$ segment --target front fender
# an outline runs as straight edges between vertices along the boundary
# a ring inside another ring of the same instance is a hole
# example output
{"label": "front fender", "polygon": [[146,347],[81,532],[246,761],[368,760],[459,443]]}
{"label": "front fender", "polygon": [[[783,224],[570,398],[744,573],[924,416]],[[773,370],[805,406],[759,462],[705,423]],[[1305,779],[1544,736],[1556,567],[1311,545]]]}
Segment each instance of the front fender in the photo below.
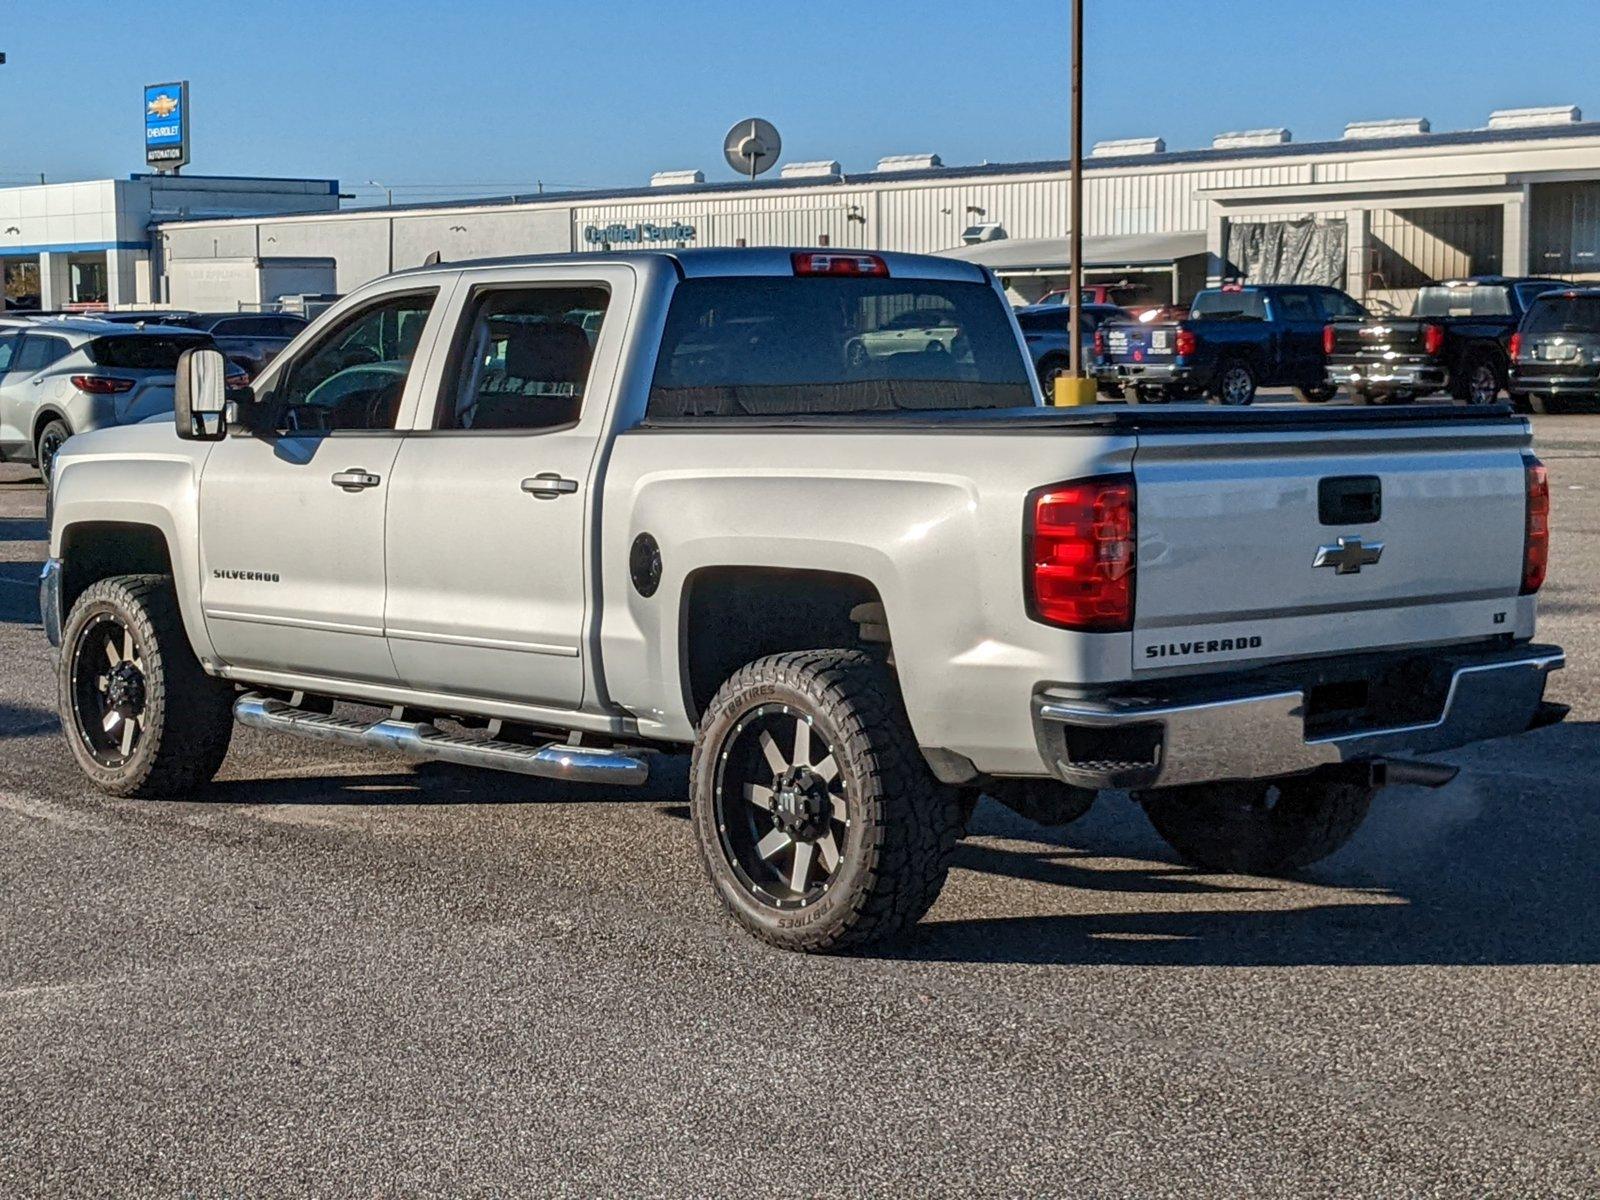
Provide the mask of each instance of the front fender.
{"label": "front fender", "polygon": [[[173,444],[173,452],[112,457],[94,452],[102,435],[92,434],[71,438],[56,461],[52,486],[50,558],[64,560],[73,529],[90,524],[142,525],[158,531],[166,544],[181,613],[192,648],[203,664],[216,659],[204,623],[200,618],[197,510],[199,473],[209,443],[180,443],[165,426],[151,428]],[[128,440],[139,440],[140,426],[106,431]]]}

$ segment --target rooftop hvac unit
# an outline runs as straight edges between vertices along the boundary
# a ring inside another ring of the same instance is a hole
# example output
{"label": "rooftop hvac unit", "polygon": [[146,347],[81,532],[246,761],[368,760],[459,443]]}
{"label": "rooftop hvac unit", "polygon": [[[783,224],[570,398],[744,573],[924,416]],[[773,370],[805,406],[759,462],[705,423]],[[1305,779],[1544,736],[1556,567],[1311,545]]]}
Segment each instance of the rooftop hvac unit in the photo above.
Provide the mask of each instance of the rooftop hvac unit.
{"label": "rooftop hvac unit", "polygon": [[842,174],[841,163],[833,160],[816,160],[818,161],[794,162],[787,164],[780,168],[780,178],[791,179],[795,178],[834,177]]}
{"label": "rooftop hvac unit", "polygon": [[1002,225],[998,222],[986,222],[972,225],[963,230],[962,237],[963,243],[969,245],[1004,239],[1007,235]]}
{"label": "rooftop hvac unit", "polygon": [[705,180],[704,173],[700,170],[682,170],[662,171],[653,173],[650,179],[650,187],[681,186],[703,184]]}
{"label": "rooftop hvac unit", "polygon": [[940,156],[936,154],[906,154],[885,156],[878,161],[875,170],[879,172],[891,172],[921,170],[939,168],[943,166]]}
{"label": "rooftop hvac unit", "polygon": [[1096,142],[1092,146],[1091,157],[1126,157],[1159,154],[1164,153],[1166,149],[1165,141],[1159,137],[1144,137],[1107,140]]}
{"label": "rooftop hvac unit", "polygon": [[1357,121],[1346,124],[1344,139],[1368,139],[1403,137],[1430,133],[1431,127],[1429,120],[1423,117],[1407,117],[1386,119]]}
{"label": "rooftop hvac unit", "polygon": [[1286,128],[1275,128],[1218,133],[1213,139],[1212,149],[1235,149],[1286,144],[1292,140],[1291,132]]}
{"label": "rooftop hvac unit", "polygon": [[1582,121],[1582,111],[1575,105],[1518,108],[1494,111],[1490,115],[1488,129],[1515,129],[1576,124]]}

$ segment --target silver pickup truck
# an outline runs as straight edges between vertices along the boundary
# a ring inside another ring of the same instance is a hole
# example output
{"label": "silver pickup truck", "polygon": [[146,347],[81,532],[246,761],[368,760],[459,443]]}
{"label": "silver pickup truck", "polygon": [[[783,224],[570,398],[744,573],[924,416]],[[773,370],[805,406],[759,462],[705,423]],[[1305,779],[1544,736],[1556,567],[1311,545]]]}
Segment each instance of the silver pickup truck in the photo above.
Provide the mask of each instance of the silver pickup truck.
{"label": "silver pickup truck", "polygon": [[[234,722],[332,742],[382,746],[420,757],[614,786],[644,781],[655,756],[689,749],[692,822],[715,891],[741,924],[776,946],[817,952],[856,944],[912,925],[936,899],[970,806],[985,793],[1041,821],[1070,821],[1104,790],[1130,791],[1181,856],[1210,869],[1292,871],[1342,845],[1386,782],[1442,783],[1451,770],[1410,757],[1560,719],[1542,695],[1562,652],[1532,640],[1548,545],[1548,489],[1525,422],[1494,409],[1321,410],[1045,409],[1020,334],[996,281],[974,265],[909,255],[754,249],[545,257],[430,266],[383,279],[350,295],[303,333],[244,393],[225,391],[219,354],[195,350],[180,363],[175,420],[72,437],[58,455],[42,610],[59,655],[60,708],[72,753],[95,784],[119,796],[174,796],[201,787],[222,764]],[[942,335],[864,356],[912,313]]]}

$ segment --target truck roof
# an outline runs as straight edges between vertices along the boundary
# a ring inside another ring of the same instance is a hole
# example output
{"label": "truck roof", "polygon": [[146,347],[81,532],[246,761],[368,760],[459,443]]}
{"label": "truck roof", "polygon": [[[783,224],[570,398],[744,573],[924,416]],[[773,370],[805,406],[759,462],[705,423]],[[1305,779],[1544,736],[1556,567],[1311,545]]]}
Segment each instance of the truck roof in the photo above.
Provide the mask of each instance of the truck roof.
{"label": "truck roof", "polygon": [[631,263],[642,266],[669,261],[683,278],[722,276],[791,276],[795,273],[792,257],[795,252],[847,256],[869,254],[884,261],[891,277],[986,282],[989,276],[985,267],[939,256],[833,247],[774,246],[742,248],[640,249],[519,255],[449,261],[403,269],[393,274],[400,275],[519,266]]}

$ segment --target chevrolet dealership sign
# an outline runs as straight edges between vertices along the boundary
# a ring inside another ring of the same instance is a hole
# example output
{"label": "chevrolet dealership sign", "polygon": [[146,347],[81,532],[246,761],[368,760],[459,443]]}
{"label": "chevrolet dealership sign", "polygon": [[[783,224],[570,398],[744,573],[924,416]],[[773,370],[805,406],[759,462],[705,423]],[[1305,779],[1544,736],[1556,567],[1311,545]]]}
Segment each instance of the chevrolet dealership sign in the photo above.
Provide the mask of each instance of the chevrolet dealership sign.
{"label": "chevrolet dealership sign", "polygon": [[145,86],[144,93],[146,162],[164,172],[174,172],[190,161],[188,82],[179,82]]}

